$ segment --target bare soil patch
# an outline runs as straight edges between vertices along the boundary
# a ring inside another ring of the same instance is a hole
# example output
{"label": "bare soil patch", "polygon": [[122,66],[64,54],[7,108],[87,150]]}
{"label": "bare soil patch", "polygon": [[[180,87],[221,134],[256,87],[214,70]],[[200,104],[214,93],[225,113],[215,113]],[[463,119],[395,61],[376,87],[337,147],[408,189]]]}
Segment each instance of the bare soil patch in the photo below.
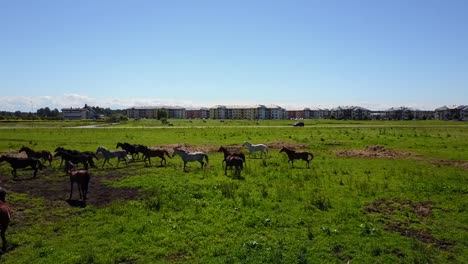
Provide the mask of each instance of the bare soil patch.
{"label": "bare soil patch", "polygon": [[[159,145],[151,146],[151,148],[156,149],[164,149],[172,153],[173,149],[176,148],[191,152],[195,152],[199,151],[207,153],[212,152],[217,152],[221,145],[196,145],[192,145],[184,143],[178,144],[171,144]],[[309,149],[309,145],[307,144],[294,142],[276,141],[277,142],[264,143],[271,149],[275,149],[280,150],[283,146],[294,150]],[[222,146],[227,148],[230,152],[237,152],[246,151],[247,149],[242,147],[242,143],[238,144],[228,145],[222,145]]]}
{"label": "bare soil patch", "polygon": [[[36,179],[29,178],[29,170],[23,170],[24,174],[19,175],[17,179],[13,179],[11,175],[0,175],[0,184],[9,191],[20,193],[25,193],[32,197],[44,198],[50,201],[59,202],[67,202],[70,192],[70,185],[69,178],[63,171],[63,178],[49,176],[53,169],[47,169],[39,173]],[[127,200],[136,198],[139,190],[131,188],[114,188],[105,184],[103,181],[117,179],[124,176],[116,172],[110,172],[104,175],[94,176],[91,171],[91,179],[89,185],[87,200],[87,205],[92,205],[96,207],[103,207],[116,200],[120,199]],[[70,205],[78,205],[79,194],[76,185],[74,187],[72,201],[68,201]]]}
{"label": "bare soil patch", "polygon": [[[432,216],[433,203],[431,201],[415,202],[409,200],[389,199],[380,199],[364,206],[363,212],[367,214],[379,214],[382,216],[385,230],[393,232],[397,232],[404,236],[414,238],[429,244],[435,244],[440,249],[446,249],[449,247],[454,245],[454,242],[434,238],[430,230],[428,229],[417,229],[411,226],[411,224],[419,224],[426,221],[426,219]],[[403,221],[402,215],[417,216],[418,221],[408,216],[406,221]]]}
{"label": "bare soil patch", "polygon": [[375,158],[383,158],[392,159],[412,157],[418,156],[413,153],[400,151],[389,149],[379,145],[373,145],[371,146],[367,146],[362,150],[339,150],[335,151],[336,156],[352,157]]}
{"label": "bare soil patch", "polygon": [[436,160],[432,162],[432,163],[438,166],[453,166],[462,168],[466,170],[468,170],[468,161],[460,161],[442,160]]}

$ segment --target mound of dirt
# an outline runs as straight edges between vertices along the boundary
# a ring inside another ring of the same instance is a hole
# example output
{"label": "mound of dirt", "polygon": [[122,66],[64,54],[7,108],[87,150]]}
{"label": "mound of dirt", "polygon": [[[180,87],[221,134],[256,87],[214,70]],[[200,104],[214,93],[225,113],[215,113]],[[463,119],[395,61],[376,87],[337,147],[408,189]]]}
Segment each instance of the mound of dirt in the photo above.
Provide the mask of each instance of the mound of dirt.
{"label": "mound of dirt", "polygon": [[387,158],[391,159],[400,158],[404,158],[408,157],[415,156],[413,153],[394,150],[386,148],[380,145],[374,145],[370,146],[366,146],[363,150],[339,150],[335,151],[336,156],[351,157],[376,158]]}

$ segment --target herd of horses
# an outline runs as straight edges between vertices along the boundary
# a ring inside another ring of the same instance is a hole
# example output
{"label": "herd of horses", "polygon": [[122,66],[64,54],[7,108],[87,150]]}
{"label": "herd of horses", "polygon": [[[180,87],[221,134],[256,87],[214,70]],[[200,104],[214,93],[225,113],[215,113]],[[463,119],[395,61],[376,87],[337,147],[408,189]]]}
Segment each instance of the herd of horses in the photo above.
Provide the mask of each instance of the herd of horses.
{"label": "herd of horses", "polygon": [[[36,178],[38,170],[41,170],[46,167],[45,163],[51,166],[53,159],[61,158],[60,167],[63,165],[65,171],[70,181],[70,194],[68,200],[72,200],[73,189],[74,185],[77,185],[80,200],[86,202],[90,177],[89,167],[97,168],[94,159],[98,159],[99,155],[103,157],[102,169],[107,164],[113,166],[110,162],[111,159],[117,159],[117,167],[121,161],[128,163],[128,159],[136,160],[140,159],[144,162],[146,166],[151,166],[151,157],[160,157],[162,166],[167,164],[165,156],[172,158],[176,156],[180,156],[184,163],[183,170],[186,171],[186,165],[190,162],[199,162],[202,168],[207,165],[209,159],[207,154],[203,152],[189,152],[179,148],[175,148],[171,156],[167,150],[161,149],[155,149],[139,144],[122,143],[118,142],[116,146],[116,150],[109,150],[105,147],[99,146],[95,152],[89,151],[80,151],[58,147],[54,150],[54,154],[46,150],[35,151],[28,147],[24,146],[17,152],[25,152],[28,157],[22,157],[3,155],[0,156],[0,164],[4,161],[8,162],[12,169],[12,175],[16,179],[18,169],[30,167],[33,171],[33,178]],[[225,147],[221,146],[217,152],[223,152],[224,156],[222,164],[226,176],[228,169],[235,169],[234,177],[241,178],[241,173],[246,163],[246,156],[241,152],[231,152]],[[6,191],[0,186],[0,233],[2,241],[2,248],[5,252],[7,242],[5,236],[5,232],[9,225],[11,212],[9,205],[5,201]],[[315,157],[309,152],[300,152],[282,146],[279,152],[287,154],[289,163],[294,167],[294,160],[304,160],[308,169],[310,161]],[[248,149],[249,157],[259,151],[261,158],[266,158],[268,151],[268,146],[264,144],[254,144],[246,141],[241,146]],[[77,169],[80,163],[84,169]]]}

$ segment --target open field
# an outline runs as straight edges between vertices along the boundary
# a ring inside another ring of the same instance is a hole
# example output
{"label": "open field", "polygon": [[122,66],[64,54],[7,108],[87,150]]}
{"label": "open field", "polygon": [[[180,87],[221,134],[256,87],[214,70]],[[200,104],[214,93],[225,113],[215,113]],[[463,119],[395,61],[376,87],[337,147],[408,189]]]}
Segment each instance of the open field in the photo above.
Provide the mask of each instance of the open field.
{"label": "open field", "polygon": [[[13,220],[7,232],[8,250],[0,256],[1,263],[146,263],[163,262],[216,263],[431,263],[468,263],[468,127],[466,123],[433,121],[399,122],[307,120],[304,128],[291,127],[292,121],[256,121],[170,120],[172,127],[164,126],[157,120],[133,120],[126,123],[106,125],[101,128],[77,128],[95,123],[29,122],[0,124],[0,152],[12,154],[22,146],[52,151],[58,146],[74,149],[95,151],[99,145],[115,150],[117,142],[127,142],[167,148],[171,154],[174,146],[181,145],[190,150],[208,151],[210,165],[202,170],[197,162],[189,164],[188,172],[183,172],[181,158],[168,159],[166,167],[160,167],[158,158],[152,158],[153,166],[147,167],[140,161],[101,168],[102,160],[97,161],[98,169],[90,169],[92,176],[87,206],[83,208],[75,201],[68,202],[69,182],[57,159],[33,180],[31,170],[19,170],[17,179],[12,179],[9,164],[0,163],[0,184],[9,191],[7,199],[13,208]],[[216,151],[220,145],[238,148],[245,140],[270,145],[267,160],[247,156],[247,166],[242,172],[243,179],[233,179],[230,172],[225,176],[221,165],[222,154]],[[313,152],[315,156],[308,170],[303,161],[296,161],[292,169],[284,153],[278,153],[282,145]]]}

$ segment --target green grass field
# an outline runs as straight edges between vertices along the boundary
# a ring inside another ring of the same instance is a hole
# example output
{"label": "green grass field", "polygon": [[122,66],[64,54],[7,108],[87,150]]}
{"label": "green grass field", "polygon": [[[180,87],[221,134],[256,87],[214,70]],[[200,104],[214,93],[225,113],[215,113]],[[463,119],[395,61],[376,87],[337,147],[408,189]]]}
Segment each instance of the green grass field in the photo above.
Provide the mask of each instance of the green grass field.
{"label": "green grass field", "polygon": [[[132,120],[126,123],[107,125],[97,128],[81,128],[76,126],[96,124],[92,122],[4,122],[0,124],[0,151],[11,153],[23,146],[52,151],[58,146],[75,149],[95,151],[99,145],[114,150],[118,141],[165,147],[185,143],[189,149],[209,151],[209,166],[203,170],[198,163],[189,163],[188,172],[183,172],[181,158],[168,159],[166,167],[159,167],[159,159],[155,158],[151,167],[145,167],[142,161],[131,162],[126,166],[101,168],[102,160],[97,161],[99,169],[90,169],[92,176],[88,205],[83,208],[68,204],[69,182],[57,159],[33,180],[31,170],[19,171],[17,180],[13,180],[7,163],[0,163],[0,184],[9,190],[7,199],[13,208],[12,222],[7,232],[8,248],[0,257],[2,263],[215,263],[353,263],[468,263],[468,124],[461,122],[420,121],[402,122],[307,120],[304,128],[290,127],[294,120],[264,121],[169,120],[173,126],[164,126],[157,120]],[[239,146],[246,141],[270,145],[270,151],[267,160],[247,157],[247,166],[242,172],[243,179],[233,179],[230,172],[225,176],[221,165],[222,154],[215,151],[220,146]],[[288,164],[286,155],[278,151],[282,144],[313,152],[315,158],[308,170],[303,161],[296,161],[294,169]],[[373,152],[366,146],[384,146],[385,152]]]}

